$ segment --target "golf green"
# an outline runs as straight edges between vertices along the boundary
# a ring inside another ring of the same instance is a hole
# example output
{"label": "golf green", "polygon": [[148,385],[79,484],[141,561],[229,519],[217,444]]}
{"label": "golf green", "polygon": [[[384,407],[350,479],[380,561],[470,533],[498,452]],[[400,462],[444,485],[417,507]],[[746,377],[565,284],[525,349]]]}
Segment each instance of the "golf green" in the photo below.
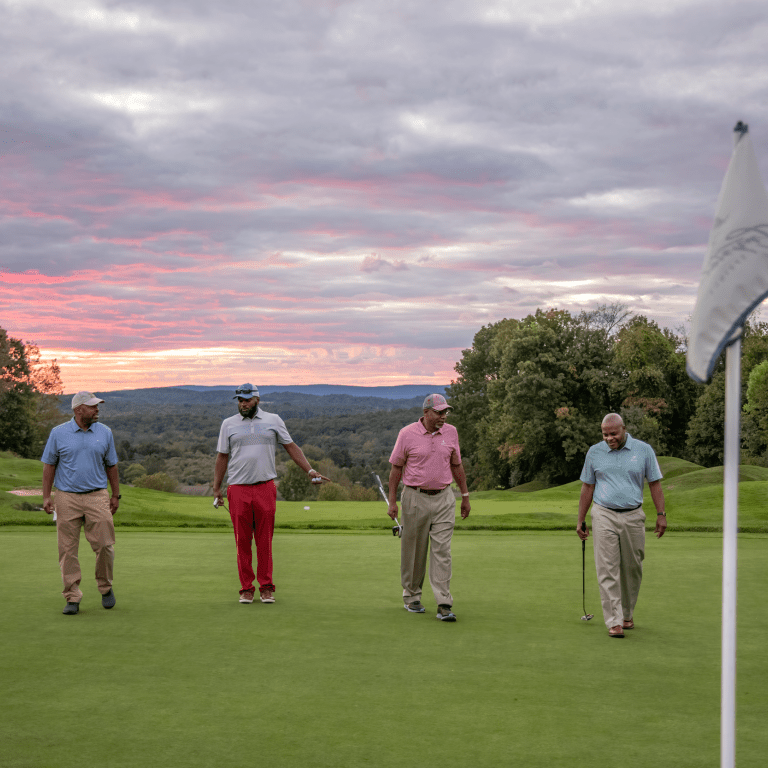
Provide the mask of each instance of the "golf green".
{"label": "golf green", "polygon": [[[116,609],[102,610],[93,578],[93,555],[84,539],[81,544],[84,598],[79,616],[63,616],[54,529],[3,529],[0,533],[0,575],[4,589],[1,648],[3,676],[0,728],[3,768],[111,768],[161,766],[237,768],[248,765],[295,766],[569,766],[719,766],[721,536],[689,533],[648,539],[645,578],[636,614],[637,627],[622,640],[610,639],[601,618],[589,541],[587,564],[587,609],[598,616],[591,622],[582,622],[581,546],[573,532],[463,532],[453,538],[456,624],[437,622],[430,589],[425,590],[426,615],[407,614],[400,601],[398,544],[388,533],[278,533],[275,538],[276,604],[239,605],[233,537],[229,531],[118,532],[115,574]],[[762,600],[768,586],[768,536],[755,534],[739,538],[738,766],[763,766],[768,748],[765,637],[768,619]]]}

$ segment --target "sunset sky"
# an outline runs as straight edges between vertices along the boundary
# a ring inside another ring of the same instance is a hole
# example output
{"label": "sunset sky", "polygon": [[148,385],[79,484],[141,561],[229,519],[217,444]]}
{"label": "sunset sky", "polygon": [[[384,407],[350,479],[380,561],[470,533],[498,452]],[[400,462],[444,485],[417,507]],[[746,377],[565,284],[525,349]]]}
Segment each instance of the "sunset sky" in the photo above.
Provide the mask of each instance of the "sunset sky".
{"label": "sunset sky", "polygon": [[91,0],[0,0],[1,112],[0,124],[0,326],[60,361],[66,392],[184,384],[448,384],[456,362],[483,325],[551,306],[577,312],[613,300],[674,329],[690,317],[718,194],[731,153],[736,120],[748,122],[764,178],[768,177],[768,14],[765,3],[682,0],[482,0],[428,2],[357,0],[95,2]]}

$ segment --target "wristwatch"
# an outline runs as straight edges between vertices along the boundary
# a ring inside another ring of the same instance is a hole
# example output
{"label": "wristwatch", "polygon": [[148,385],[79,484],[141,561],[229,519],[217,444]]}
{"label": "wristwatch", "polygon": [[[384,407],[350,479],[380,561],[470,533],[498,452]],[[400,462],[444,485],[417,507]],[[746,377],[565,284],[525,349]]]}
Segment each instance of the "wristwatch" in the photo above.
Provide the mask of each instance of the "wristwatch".
{"label": "wristwatch", "polygon": [[657,516],[665,516],[666,518],[666,513],[664,512],[657,512]]}

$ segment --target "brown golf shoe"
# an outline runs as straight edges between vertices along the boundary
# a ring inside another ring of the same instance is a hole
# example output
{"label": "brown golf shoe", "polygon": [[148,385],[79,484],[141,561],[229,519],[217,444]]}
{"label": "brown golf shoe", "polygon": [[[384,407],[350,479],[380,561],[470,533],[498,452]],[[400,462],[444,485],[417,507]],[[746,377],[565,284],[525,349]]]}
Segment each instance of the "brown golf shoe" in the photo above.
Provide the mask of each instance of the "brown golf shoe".
{"label": "brown golf shoe", "polygon": [[623,628],[620,624],[610,628],[608,633],[610,637],[621,638],[625,637]]}

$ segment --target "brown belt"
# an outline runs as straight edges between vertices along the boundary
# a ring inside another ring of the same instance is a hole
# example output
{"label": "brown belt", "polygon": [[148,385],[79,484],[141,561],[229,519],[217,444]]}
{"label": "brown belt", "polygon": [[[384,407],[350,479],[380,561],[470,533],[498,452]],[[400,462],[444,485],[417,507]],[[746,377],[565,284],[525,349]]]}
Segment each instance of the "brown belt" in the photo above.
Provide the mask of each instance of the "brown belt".
{"label": "brown belt", "polygon": [[446,488],[438,489],[427,489],[414,486],[406,486],[421,493],[426,494],[431,496],[436,495],[442,492]]}

